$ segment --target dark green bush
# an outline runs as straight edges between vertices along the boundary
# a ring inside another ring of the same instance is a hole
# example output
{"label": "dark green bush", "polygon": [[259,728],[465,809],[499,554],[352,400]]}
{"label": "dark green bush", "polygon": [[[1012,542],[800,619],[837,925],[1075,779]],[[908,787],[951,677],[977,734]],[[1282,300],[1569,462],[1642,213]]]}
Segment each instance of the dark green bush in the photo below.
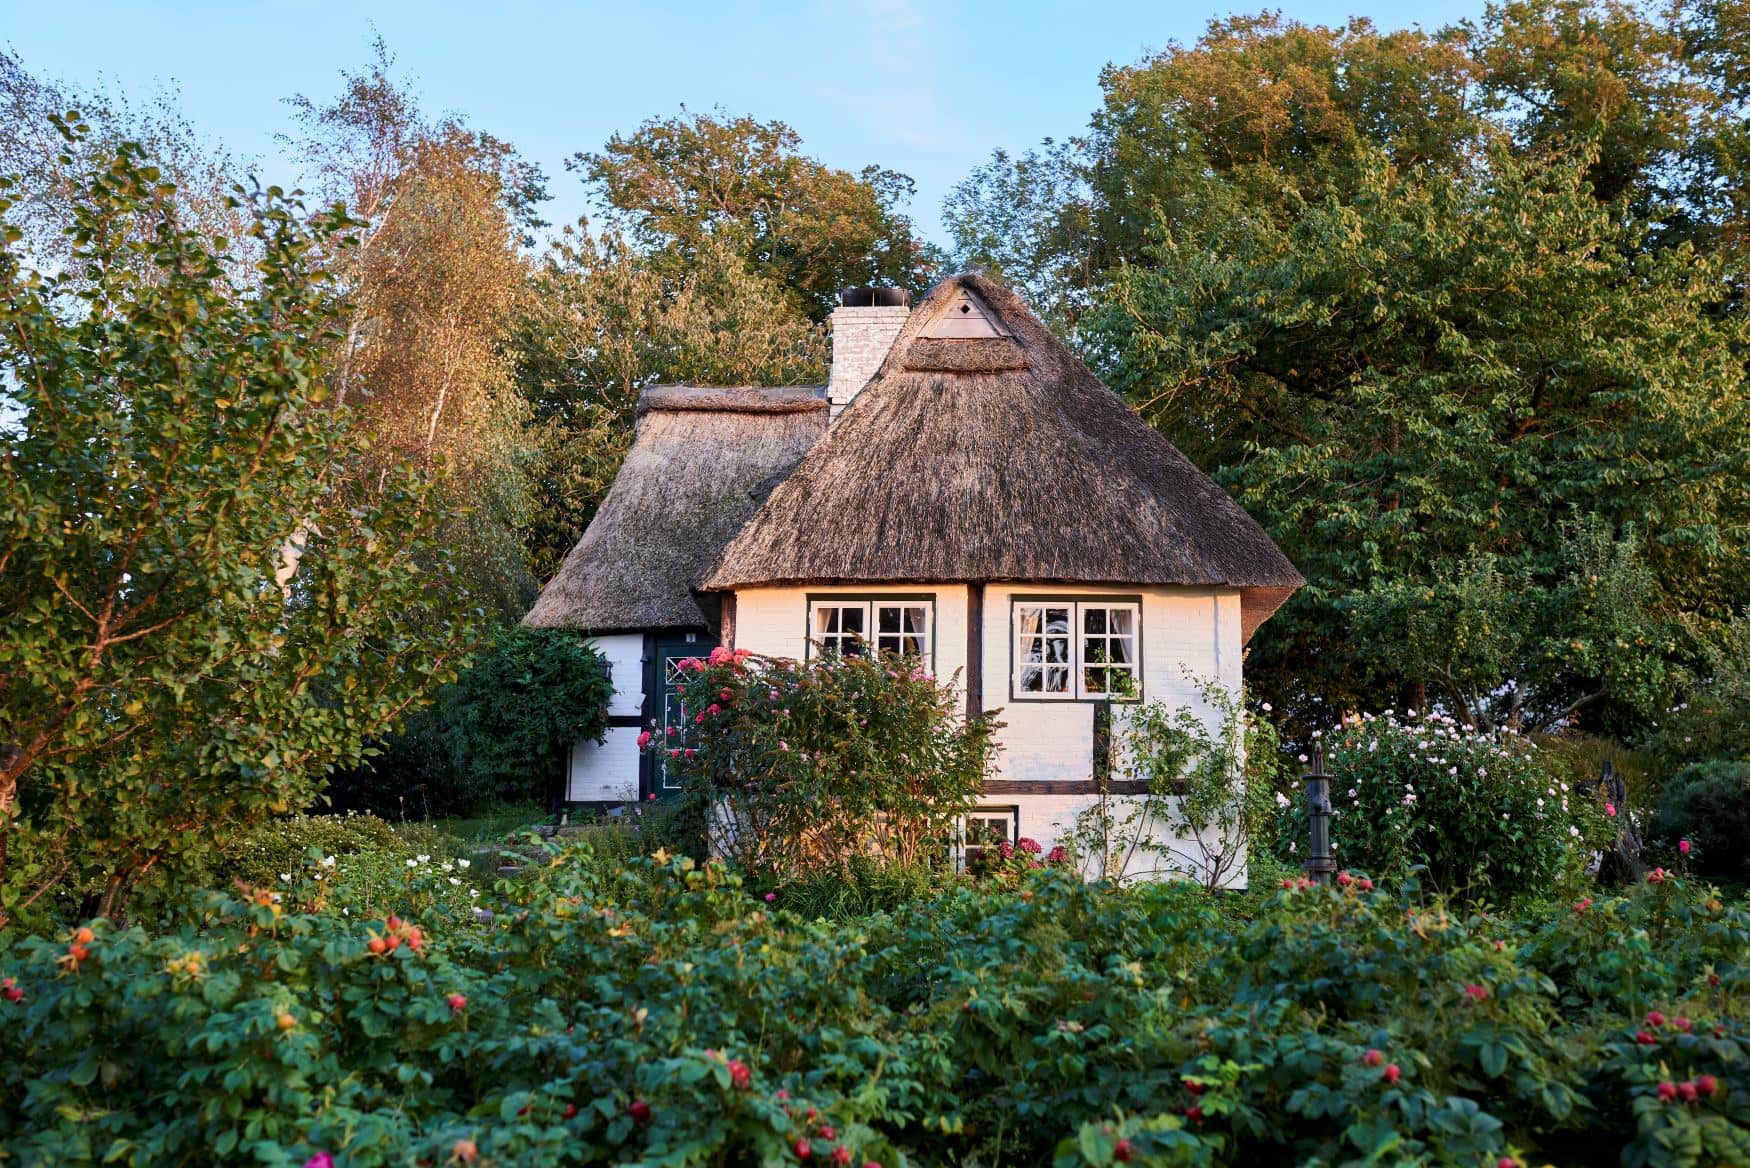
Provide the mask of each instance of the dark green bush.
{"label": "dark green bush", "polygon": [[475,814],[498,805],[546,804],[560,777],[567,751],[581,738],[601,739],[613,686],[604,659],[573,630],[514,627],[501,631],[453,684],[441,688],[431,706],[407,715],[397,735],[377,745],[380,753],[360,767],[331,776],[327,795],[334,809],[368,811],[392,820]]}
{"label": "dark green bush", "polygon": [[1650,841],[1674,855],[1680,840],[1689,839],[1691,848],[1686,861],[1699,874],[1738,881],[1750,877],[1750,762],[1716,760],[1689,765],[1669,779],[1660,795],[1649,829]]}

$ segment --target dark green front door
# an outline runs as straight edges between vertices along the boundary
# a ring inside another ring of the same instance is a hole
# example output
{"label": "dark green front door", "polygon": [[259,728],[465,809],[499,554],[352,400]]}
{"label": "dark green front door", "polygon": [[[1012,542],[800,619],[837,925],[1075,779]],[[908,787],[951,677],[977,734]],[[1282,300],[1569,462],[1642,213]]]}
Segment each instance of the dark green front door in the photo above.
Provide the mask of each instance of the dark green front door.
{"label": "dark green front door", "polygon": [[710,633],[659,633],[647,637],[646,650],[645,720],[659,741],[673,746],[646,752],[641,769],[641,798],[648,801],[652,796],[659,800],[679,794],[679,783],[668,767],[668,749],[685,749],[681,742],[690,724],[674,689],[681,675],[679,664],[686,659],[706,657],[718,642]]}

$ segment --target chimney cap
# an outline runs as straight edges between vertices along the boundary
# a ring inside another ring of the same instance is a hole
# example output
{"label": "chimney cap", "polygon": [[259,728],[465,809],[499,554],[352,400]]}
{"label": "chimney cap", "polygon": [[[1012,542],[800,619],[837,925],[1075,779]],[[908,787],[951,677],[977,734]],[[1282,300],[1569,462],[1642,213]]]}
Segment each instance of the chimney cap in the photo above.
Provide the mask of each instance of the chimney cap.
{"label": "chimney cap", "polygon": [[840,305],[846,307],[908,307],[910,303],[910,292],[902,288],[865,286],[843,288],[839,294]]}

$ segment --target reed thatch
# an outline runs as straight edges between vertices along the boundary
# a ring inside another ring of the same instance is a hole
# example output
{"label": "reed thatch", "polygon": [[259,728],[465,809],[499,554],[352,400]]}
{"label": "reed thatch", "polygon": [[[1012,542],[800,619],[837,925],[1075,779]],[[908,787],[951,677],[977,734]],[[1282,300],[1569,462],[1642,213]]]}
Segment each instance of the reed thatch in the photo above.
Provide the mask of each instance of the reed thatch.
{"label": "reed thatch", "polygon": [[611,489],[587,530],[539,597],[524,623],[535,627],[571,627],[597,633],[671,629],[715,629],[719,599],[695,596],[694,588],[721,549],[827,428],[828,406],[822,387],[738,388],[667,386],[648,389],[639,400],[637,436]]}
{"label": "reed thatch", "polygon": [[[1008,289],[981,275],[968,273],[942,282],[915,308],[879,372],[723,551],[701,585],[707,591],[776,584],[970,581],[1239,587],[1246,637],[1305,581],[1259,525],[1215,483],[1101,382]],[[928,339],[934,320],[967,292],[991,312],[1010,339]]]}

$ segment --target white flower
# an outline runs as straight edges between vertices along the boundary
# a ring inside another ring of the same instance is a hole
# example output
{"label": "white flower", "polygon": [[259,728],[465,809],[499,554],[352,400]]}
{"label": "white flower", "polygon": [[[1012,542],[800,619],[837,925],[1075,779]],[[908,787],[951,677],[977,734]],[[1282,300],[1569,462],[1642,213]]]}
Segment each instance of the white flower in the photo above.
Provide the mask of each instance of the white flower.
{"label": "white flower", "polygon": [[460,886],[462,882],[459,878],[453,876],[449,878],[449,883],[453,886]]}
{"label": "white flower", "polygon": [[275,903],[280,903],[282,899],[281,895],[276,893],[272,898]]}
{"label": "white flower", "polygon": [[1275,795],[1276,804],[1280,807],[1289,807],[1290,801],[1286,795],[1278,791]]}
{"label": "white flower", "polygon": [[342,911],[343,916],[350,916],[350,909],[343,906]]}
{"label": "white flower", "polygon": [[457,866],[462,869],[467,869],[471,866],[469,860],[465,859],[458,859],[456,862]]}
{"label": "white flower", "polygon": [[476,899],[479,895],[479,891],[476,889],[470,889],[469,892],[470,897],[475,897]]}
{"label": "white flower", "polygon": [[418,863],[423,864],[429,862],[430,856],[425,854],[421,854],[416,857]]}
{"label": "white flower", "polygon": [[1308,755],[1303,753],[1298,756],[1298,761],[1304,764],[1308,762]]}
{"label": "white flower", "polygon": [[1402,805],[1406,807],[1410,807],[1414,805],[1416,801],[1416,796],[1412,791],[1404,795],[1402,801]]}
{"label": "white flower", "polygon": [[1295,854],[1297,850],[1297,845],[1291,841],[1288,846],[1288,850],[1290,854]]}
{"label": "white flower", "polygon": [[1479,767],[1477,773],[1479,777],[1487,777],[1488,773],[1487,768],[1483,767]]}
{"label": "white flower", "polygon": [[1353,798],[1357,796],[1357,789],[1353,787],[1348,790],[1348,795]]}
{"label": "white flower", "polygon": [[405,863],[407,868],[412,869],[418,867],[418,861],[414,859],[408,859]]}
{"label": "white flower", "polygon": [[1312,737],[1315,739],[1322,738],[1322,730],[1314,730],[1312,733]]}
{"label": "white flower", "polygon": [[1504,812],[1501,817],[1503,821],[1509,821],[1510,817],[1509,813]]}
{"label": "white flower", "polygon": [[292,878],[290,874],[283,873],[278,877],[282,882],[289,883],[291,882]]}
{"label": "white flower", "polygon": [[1580,833],[1579,829],[1575,826],[1569,826],[1569,834],[1574,837],[1578,837]]}
{"label": "white flower", "polygon": [[331,855],[325,857],[321,862],[322,866],[326,868],[334,868],[337,862],[336,857]]}
{"label": "white flower", "polygon": [[1455,766],[1451,766],[1448,771],[1449,775],[1454,776],[1458,775],[1458,768]]}

